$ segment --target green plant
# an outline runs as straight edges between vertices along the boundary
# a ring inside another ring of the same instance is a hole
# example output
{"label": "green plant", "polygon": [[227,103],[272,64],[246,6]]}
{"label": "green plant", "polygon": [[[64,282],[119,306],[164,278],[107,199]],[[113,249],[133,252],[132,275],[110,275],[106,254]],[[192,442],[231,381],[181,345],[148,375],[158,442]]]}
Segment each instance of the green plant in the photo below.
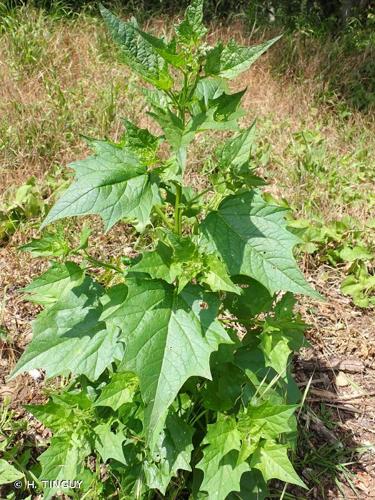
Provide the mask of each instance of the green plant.
{"label": "green plant", "polygon": [[[288,457],[288,450],[294,447],[296,432],[295,412],[300,396],[290,370],[291,355],[303,345],[305,325],[293,311],[295,292],[320,297],[305,281],[293,258],[293,248],[299,239],[286,229],[285,209],[266,201],[257,187],[263,183],[255,174],[251,163],[255,128],[241,129],[238,122],[244,113],[239,104],[245,90],[230,94],[227,82],[249,68],[277,39],[255,47],[240,47],[234,41],[212,47],[201,41],[207,31],[202,23],[203,0],[194,0],[178,27],[175,38],[169,42],[142,31],[134,20],[124,23],[104,8],[100,9],[114,40],[119,44],[124,62],[154,88],[143,89],[152,117],[163,131],[160,137],[126,120],[126,131],[119,144],[108,140],[87,139],[95,155],[72,164],[77,177],[49,213],[42,226],[69,216],[99,214],[107,230],[122,220],[133,226],[147,250],[115,261],[93,259],[88,252],[89,231],[84,228],[78,245],[70,246],[59,233],[49,233],[23,247],[37,255],[50,256],[53,265],[25,289],[29,299],[45,307],[33,324],[33,339],[11,375],[42,367],[48,377],[68,375],[63,391],[52,395],[47,404],[27,407],[34,416],[54,432],[49,448],[40,456],[42,480],[81,480],[80,492],[56,484],[45,486],[45,499],[61,490],[75,498],[117,496],[121,498],[184,498],[190,493],[197,498],[265,498],[269,480],[274,478],[303,487]],[[207,188],[197,193],[186,181],[187,154],[196,136],[210,130],[233,132],[230,138],[214,151]],[[104,268],[105,274],[95,278],[97,268]]]}
{"label": "green plant", "polygon": [[[300,469],[304,471],[304,476],[309,479],[309,485],[316,490],[320,498],[325,498],[327,489],[337,488],[338,492],[344,497],[346,496],[345,487],[350,487],[353,492],[353,497],[359,497],[359,492],[355,484],[355,474],[351,467],[358,464],[360,456],[366,448],[356,447],[342,435],[333,414],[332,409],[322,404],[315,411],[312,407],[304,406],[302,416],[299,421],[299,452],[296,461]],[[315,422],[325,429],[326,434],[324,437],[310,424]]]}
{"label": "green plant", "polygon": [[[374,295],[375,285],[375,278],[373,272],[374,252],[373,248],[374,242],[370,239],[368,243],[364,238],[366,232],[359,227],[359,221],[347,216],[338,221],[333,221],[326,224],[320,221],[300,219],[289,221],[289,229],[300,237],[303,242],[299,249],[303,252],[314,255],[315,263],[325,262],[334,267],[340,266],[344,268],[346,276],[341,285],[341,290],[343,294],[351,296],[355,305],[362,308],[373,307],[375,303]],[[366,225],[366,228],[373,228],[370,220]]]}
{"label": "green plant", "polygon": [[34,177],[30,177],[27,181],[19,186],[11,186],[4,194],[2,202],[0,202],[0,245],[7,242],[10,237],[25,223],[31,220],[37,220],[44,216],[48,210],[48,204],[52,202],[50,198],[52,190],[54,192],[52,198],[67,186],[63,176],[61,178],[59,169],[54,169],[52,174],[45,176],[42,180],[38,180]]}
{"label": "green plant", "polygon": [[32,455],[35,444],[28,437],[26,433],[27,429],[27,424],[26,420],[18,418],[10,408],[10,398],[4,397],[0,409],[0,450],[1,454],[0,465],[0,492],[3,498],[16,498],[11,494],[6,496],[5,489],[7,484],[26,479],[32,481],[38,482],[36,477],[40,472],[40,465]]}
{"label": "green plant", "polygon": [[42,193],[36,183],[36,179],[32,177],[19,187],[10,189],[5,194],[3,202],[0,205],[0,243],[8,238],[14,233],[23,221],[41,215],[45,214],[45,203],[42,197]]}
{"label": "green plant", "polygon": [[375,275],[370,270],[368,265],[359,259],[355,260],[353,259],[347,276],[341,284],[341,291],[346,295],[351,296],[355,305],[363,308],[375,306]]}

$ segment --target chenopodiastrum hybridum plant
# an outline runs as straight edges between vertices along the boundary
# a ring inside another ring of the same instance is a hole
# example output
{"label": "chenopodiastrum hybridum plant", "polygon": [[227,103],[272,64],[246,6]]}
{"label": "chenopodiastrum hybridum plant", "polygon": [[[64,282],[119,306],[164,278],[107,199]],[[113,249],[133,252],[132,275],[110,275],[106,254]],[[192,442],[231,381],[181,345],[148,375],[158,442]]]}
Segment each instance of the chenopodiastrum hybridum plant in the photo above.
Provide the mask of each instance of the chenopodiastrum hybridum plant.
{"label": "chenopodiastrum hybridum plant", "polygon": [[[49,232],[23,247],[34,254],[48,256],[52,262],[49,269],[24,289],[28,299],[44,307],[33,323],[33,338],[12,374],[43,368],[47,377],[67,376],[64,390],[53,394],[45,405],[29,405],[27,409],[53,432],[49,447],[39,458],[41,466],[40,479],[83,479],[80,493],[48,485],[43,490],[46,499],[59,492],[86,498],[208,498],[212,500],[267,497],[267,484],[272,478],[304,487],[287,454],[296,444],[296,411],[301,396],[289,370],[292,355],[304,344],[305,323],[293,311],[295,293],[320,297],[306,282],[293,257],[293,248],[299,240],[287,228],[284,208],[266,201],[262,194],[263,180],[254,173],[255,124],[242,129],[239,122],[244,113],[240,103],[246,89],[231,94],[227,83],[248,69],[278,38],[256,46],[244,47],[233,41],[212,47],[204,42],[203,0],[193,0],[170,41],[142,31],[134,19],[124,22],[101,6],[102,17],[120,52],[123,62],[145,82],[143,92],[148,111],[160,130],[159,136],[127,120],[121,141],[86,139],[94,155],[72,163],[76,178],[49,212],[42,227],[67,217],[98,214],[107,230],[124,220],[149,246],[135,258],[120,256],[117,262],[91,258],[88,248],[89,230],[85,225],[78,246],[72,247],[60,232]],[[197,192],[186,180],[185,170],[192,142],[200,135],[217,130],[229,137],[216,148],[206,170],[207,189]],[[92,269],[103,267],[109,280],[96,279]]]}

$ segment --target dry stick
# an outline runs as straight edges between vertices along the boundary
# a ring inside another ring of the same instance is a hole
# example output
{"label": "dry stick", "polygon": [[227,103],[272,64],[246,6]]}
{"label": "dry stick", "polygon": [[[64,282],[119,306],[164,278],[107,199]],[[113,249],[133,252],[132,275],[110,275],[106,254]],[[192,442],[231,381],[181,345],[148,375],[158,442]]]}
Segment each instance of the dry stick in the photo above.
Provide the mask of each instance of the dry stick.
{"label": "dry stick", "polygon": [[343,360],[337,359],[333,359],[329,361],[325,360],[299,360],[299,363],[304,370],[308,370],[327,371],[335,370],[347,372],[352,373],[360,373],[364,371],[364,364],[359,360],[354,359],[350,360],[349,359]]}
{"label": "dry stick", "polygon": [[[358,414],[362,414],[364,412],[361,410],[359,410],[352,406],[343,405],[339,405],[330,403],[326,403],[325,402],[326,406],[332,407],[339,410],[346,411],[352,413]],[[317,398],[316,402],[320,402],[322,400],[318,400]]]}
{"label": "dry stick", "polygon": [[364,393],[352,395],[348,395],[340,396],[336,394],[321,390],[315,389],[311,389],[310,392],[316,396],[320,396],[322,400],[326,399],[327,400],[340,402],[343,401],[349,401],[355,399],[370,397],[374,397],[375,395],[375,391]]}
{"label": "dry stick", "polygon": [[[317,379],[315,379],[311,381],[311,385],[317,384],[320,383],[324,383],[325,381],[325,379],[321,378]],[[310,384],[310,380],[308,381],[306,381],[297,383],[298,388],[299,387],[303,387],[306,386]]]}

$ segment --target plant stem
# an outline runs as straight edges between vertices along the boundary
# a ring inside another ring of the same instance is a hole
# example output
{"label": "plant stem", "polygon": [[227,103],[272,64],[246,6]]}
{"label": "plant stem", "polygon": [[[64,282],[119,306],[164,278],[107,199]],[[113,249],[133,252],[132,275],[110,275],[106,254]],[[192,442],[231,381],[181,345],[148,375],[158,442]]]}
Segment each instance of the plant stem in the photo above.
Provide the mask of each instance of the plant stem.
{"label": "plant stem", "polygon": [[88,261],[100,267],[101,267],[113,270],[119,273],[123,274],[123,270],[120,268],[114,265],[100,261],[92,257],[86,252],[85,251],[85,255]]}
{"label": "plant stem", "polygon": [[176,188],[175,209],[175,232],[179,235],[181,234],[182,218],[182,214],[180,205],[181,201],[182,192],[182,188],[180,184],[176,184]]}
{"label": "plant stem", "polygon": [[155,206],[154,209],[157,213],[162,219],[164,221],[168,228],[173,229],[173,225],[166,215],[160,208],[161,207]]}

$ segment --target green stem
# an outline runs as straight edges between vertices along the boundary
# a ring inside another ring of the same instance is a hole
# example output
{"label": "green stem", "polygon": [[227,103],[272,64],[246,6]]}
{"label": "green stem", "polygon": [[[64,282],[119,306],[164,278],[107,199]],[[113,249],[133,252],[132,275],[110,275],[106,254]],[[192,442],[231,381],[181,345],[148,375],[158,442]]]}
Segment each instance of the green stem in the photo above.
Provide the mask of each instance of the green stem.
{"label": "green stem", "polygon": [[[182,99],[177,100],[177,99],[173,92],[167,90],[166,93],[172,100],[175,104],[178,112],[179,118],[181,119],[183,127],[185,127],[186,100],[189,84],[188,73],[184,72],[183,87],[181,91],[181,95]],[[176,194],[174,212],[174,230],[176,234],[181,235],[182,231],[182,209],[181,205],[182,193],[182,186],[178,183],[176,183]],[[157,207],[156,210],[167,224],[167,218],[158,211]],[[168,227],[172,227],[171,226],[168,220]]]}
{"label": "green stem", "polygon": [[201,67],[200,66],[197,72],[194,80],[194,84],[192,85],[191,90],[188,96],[188,100],[189,102],[192,98],[196,88],[199,81],[201,69]]}
{"label": "green stem", "polygon": [[154,209],[157,213],[162,219],[165,223],[168,228],[173,229],[173,225],[170,221],[166,215],[160,208],[161,207],[155,206]]}
{"label": "green stem", "polygon": [[88,261],[100,267],[101,267],[113,270],[119,273],[123,274],[123,270],[120,268],[114,265],[103,262],[96,259],[92,257],[86,252],[85,251],[85,255]]}
{"label": "green stem", "polygon": [[175,210],[175,232],[179,235],[181,234],[182,224],[182,214],[180,205],[181,203],[182,192],[182,188],[180,184],[176,184],[176,189]]}

